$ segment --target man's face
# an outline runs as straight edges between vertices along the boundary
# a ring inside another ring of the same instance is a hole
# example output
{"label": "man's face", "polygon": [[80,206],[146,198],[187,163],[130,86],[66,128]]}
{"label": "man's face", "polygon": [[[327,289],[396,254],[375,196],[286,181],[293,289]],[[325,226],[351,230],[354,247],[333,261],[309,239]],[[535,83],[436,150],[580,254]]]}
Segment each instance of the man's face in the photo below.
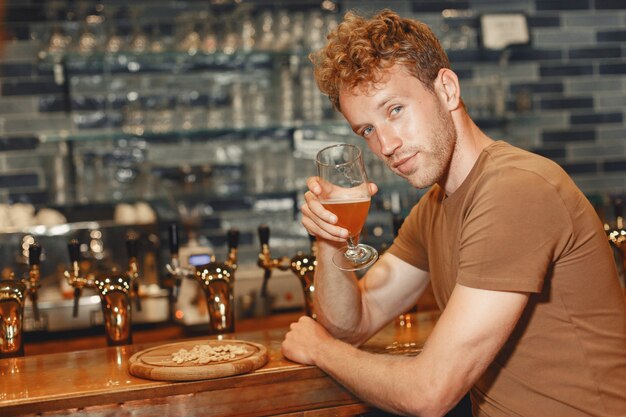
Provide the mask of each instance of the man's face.
{"label": "man's face", "polygon": [[395,173],[404,178],[415,188],[424,188],[443,180],[447,175],[457,138],[456,131],[450,114],[435,94],[427,89],[401,65],[394,65],[387,73],[380,82],[372,86],[361,86],[354,90],[343,90],[339,97],[342,113],[357,134],[365,139],[370,149]]}

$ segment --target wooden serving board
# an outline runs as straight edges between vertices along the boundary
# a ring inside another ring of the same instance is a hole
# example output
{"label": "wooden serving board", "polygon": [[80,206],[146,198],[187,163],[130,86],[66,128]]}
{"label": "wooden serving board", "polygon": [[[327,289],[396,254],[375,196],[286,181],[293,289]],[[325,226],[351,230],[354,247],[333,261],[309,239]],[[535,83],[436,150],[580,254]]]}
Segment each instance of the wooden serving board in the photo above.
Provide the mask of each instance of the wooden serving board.
{"label": "wooden serving board", "polygon": [[[132,375],[146,379],[166,381],[187,381],[225,377],[250,372],[263,366],[268,360],[267,348],[260,344],[238,340],[197,340],[195,341],[187,341],[158,346],[137,352],[129,360],[129,371]],[[200,364],[196,362],[185,362],[178,364],[172,360],[172,354],[182,349],[190,351],[197,345],[209,345],[214,348],[221,345],[234,345],[246,348],[246,353],[239,355],[232,359],[204,364]]]}

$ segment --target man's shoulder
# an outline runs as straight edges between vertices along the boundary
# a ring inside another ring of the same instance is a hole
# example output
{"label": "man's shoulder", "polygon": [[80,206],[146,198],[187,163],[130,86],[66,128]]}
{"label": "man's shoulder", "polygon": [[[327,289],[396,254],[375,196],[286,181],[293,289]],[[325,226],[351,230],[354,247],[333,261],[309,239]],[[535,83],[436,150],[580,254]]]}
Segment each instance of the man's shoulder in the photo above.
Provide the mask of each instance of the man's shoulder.
{"label": "man's shoulder", "polygon": [[482,180],[490,182],[494,180],[508,184],[518,184],[523,187],[544,185],[549,186],[553,186],[558,183],[565,181],[569,182],[570,178],[560,165],[553,161],[545,157],[523,149],[514,146],[502,141],[498,141],[485,150],[487,156],[484,163],[481,176]]}

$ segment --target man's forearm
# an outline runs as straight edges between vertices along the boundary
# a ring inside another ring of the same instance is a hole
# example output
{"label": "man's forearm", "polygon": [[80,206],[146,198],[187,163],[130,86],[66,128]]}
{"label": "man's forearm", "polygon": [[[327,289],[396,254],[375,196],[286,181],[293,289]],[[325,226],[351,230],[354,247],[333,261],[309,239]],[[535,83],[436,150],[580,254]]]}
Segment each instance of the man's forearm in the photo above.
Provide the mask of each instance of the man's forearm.
{"label": "man's forearm", "polygon": [[357,338],[362,319],[362,299],[357,279],[354,273],[340,270],[332,262],[332,257],[339,247],[324,241],[318,243],[317,264],[315,276],[315,308],[318,320],[333,336],[350,342]]}

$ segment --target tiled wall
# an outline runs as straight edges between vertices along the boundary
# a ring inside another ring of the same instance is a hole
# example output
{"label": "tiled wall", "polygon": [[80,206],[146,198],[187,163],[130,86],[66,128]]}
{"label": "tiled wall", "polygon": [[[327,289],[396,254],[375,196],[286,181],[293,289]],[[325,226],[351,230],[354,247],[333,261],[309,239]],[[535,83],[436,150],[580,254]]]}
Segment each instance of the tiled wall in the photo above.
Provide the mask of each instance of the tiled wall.
{"label": "tiled wall", "polygon": [[[547,156],[561,164],[587,194],[623,193],[626,188],[626,124],[624,112],[626,108],[626,2],[622,0],[534,0],[366,1],[335,1],[341,11],[355,8],[367,11],[387,7],[421,19],[432,27],[447,47],[453,67],[461,77],[470,109],[491,135]],[[36,63],[41,41],[32,39],[34,29],[49,18],[38,0],[13,0],[8,2],[8,34],[12,40],[5,46],[0,68],[0,168],[0,199],[27,198],[40,201],[53,198],[54,178],[49,171],[60,170],[58,150],[51,144],[37,144],[37,132],[75,128],[75,122],[62,112],[61,93],[52,73],[39,71]],[[480,48],[480,16],[485,13],[520,12],[526,14],[530,31],[530,45],[510,47],[505,53]],[[179,12],[202,2],[136,2],[132,5],[144,4],[147,12],[167,18],[166,10]],[[484,86],[492,100],[494,91],[503,93],[504,109],[493,109],[493,103],[484,103]],[[295,3],[258,1],[249,3],[268,5]],[[82,102],[83,109],[89,110],[91,104]],[[107,4],[123,4],[123,2],[103,2]],[[476,114],[486,109],[487,114]]]}

